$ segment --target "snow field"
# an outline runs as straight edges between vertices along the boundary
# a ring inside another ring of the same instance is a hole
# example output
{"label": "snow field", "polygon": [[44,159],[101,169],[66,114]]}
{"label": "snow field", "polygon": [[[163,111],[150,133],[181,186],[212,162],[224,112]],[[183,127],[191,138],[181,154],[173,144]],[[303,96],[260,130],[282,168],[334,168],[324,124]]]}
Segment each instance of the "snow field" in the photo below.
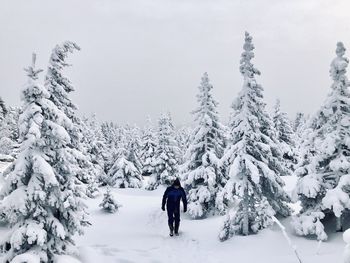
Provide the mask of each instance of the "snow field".
{"label": "snow field", "polygon": [[[79,248],[81,261],[85,263],[93,263],[97,262],[112,263],[118,262],[125,263],[158,263],[165,262],[222,263],[226,262],[251,263],[297,263],[298,261],[277,225],[251,236],[236,236],[225,242],[219,242],[218,237],[218,232],[224,218],[219,216],[201,220],[191,220],[186,214],[182,214],[182,219],[180,229],[180,236],[172,238],[168,236],[167,218],[166,213],[161,210],[161,198],[165,188],[161,188],[154,191],[148,191],[141,189],[113,189],[113,193],[117,201],[123,205],[116,214],[104,213],[98,206],[101,201],[102,195],[95,199],[89,199],[88,202],[92,226],[87,229],[85,235],[77,238],[77,244]],[[297,247],[300,256],[304,263],[316,263],[342,262],[344,244],[341,234],[330,234],[329,241],[322,243],[317,255],[318,244],[316,240],[295,236],[290,224],[291,217],[281,220],[293,242]],[[293,179],[287,178],[287,188],[294,183]]]}
{"label": "snow field", "polygon": [[[154,191],[149,191],[142,189],[111,189],[115,198],[123,206],[114,214],[106,213],[99,207],[106,189],[101,189],[101,194],[95,199],[86,199],[89,209],[91,226],[85,229],[85,235],[76,237],[76,242],[79,249],[79,260],[84,263],[94,263],[98,262],[109,263],[161,263],[165,262],[174,263],[188,262],[195,263],[224,263],[228,262],[247,263],[297,263],[298,261],[277,225],[250,236],[236,236],[225,242],[219,242],[218,237],[219,228],[224,220],[224,216],[211,217],[203,220],[191,220],[188,215],[182,213],[180,232],[180,237],[168,237],[167,215],[161,209],[161,198],[165,188],[160,187]],[[291,217],[281,221],[291,239],[293,244],[297,246],[298,251],[303,263],[316,263],[343,262],[344,244],[341,233],[329,233],[329,240],[321,244],[320,249],[316,240],[295,235],[290,224]],[[297,178],[291,177],[283,177],[286,183],[285,190],[290,193],[294,187]],[[76,263],[76,259],[62,255],[56,263]],[[0,238],[7,232],[6,226],[0,224]],[[293,209],[298,209],[298,204],[292,204]]]}

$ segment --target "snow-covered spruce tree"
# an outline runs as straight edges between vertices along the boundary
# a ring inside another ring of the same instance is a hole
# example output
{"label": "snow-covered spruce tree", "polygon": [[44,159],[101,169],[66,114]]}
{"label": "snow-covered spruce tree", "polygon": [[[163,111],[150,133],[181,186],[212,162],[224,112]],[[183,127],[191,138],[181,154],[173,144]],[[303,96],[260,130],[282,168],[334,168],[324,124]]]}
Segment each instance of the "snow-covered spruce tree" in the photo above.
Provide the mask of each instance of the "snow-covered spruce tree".
{"label": "snow-covered spruce tree", "polygon": [[81,129],[82,131],[82,123],[80,119],[76,114],[77,107],[70,98],[70,93],[75,90],[70,80],[64,75],[64,69],[70,65],[66,61],[69,54],[81,49],[76,43],[69,41],[65,41],[63,44],[57,45],[52,51],[47,72],[45,79],[45,85],[50,95],[50,99],[57,107],[60,110],[66,114],[73,124],[71,127],[67,128],[67,131],[71,139],[69,146],[71,152],[74,156],[79,165],[79,169],[76,170],[76,176],[79,182],[84,184],[88,184],[95,179],[94,169],[88,157],[82,153],[83,149],[83,145],[81,143],[82,139]]}
{"label": "snow-covered spruce tree", "polygon": [[150,118],[148,118],[146,127],[144,129],[143,134],[141,140],[140,159],[142,166],[142,175],[145,176],[150,176],[150,175],[155,173],[155,160],[156,140],[155,135]]}
{"label": "snow-covered spruce tree", "polygon": [[280,100],[277,100],[274,108],[273,115],[272,119],[273,119],[274,126],[277,132],[277,137],[279,141],[282,152],[287,168],[294,171],[294,166],[297,161],[297,157],[295,151],[296,146],[295,143],[295,135],[289,119],[285,112],[281,111]]}
{"label": "snow-covered spruce tree", "polygon": [[188,211],[191,217],[195,219],[206,217],[208,214],[217,212],[218,206],[222,207],[222,202],[216,205],[216,196],[223,186],[225,181],[221,172],[219,161],[223,153],[223,130],[219,118],[217,110],[218,103],[214,99],[212,95],[213,86],[209,82],[208,74],[204,73],[202,77],[197,98],[199,106],[193,113],[197,124],[190,138],[190,143],[185,158],[186,161],[182,168],[182,179],[185,188],[188,193]]}
{"label": "snow-covered spruce tree", "polygon": [[106,193],[105,193],[102,201],[100,205],[99,205],[103,210],[108,212],[110,213],[114,213],[118,211],[119,207],[121,207],[121,206],[115,199],[111,192],[109,187],[107,187]]}
{"label": "snow-covered spruce tree", "polygon": [[322,211],[322,198],[324,197],[326,190],[326,185],[324,179],[316,174],[317,159],[314,157],[318,155],[318,150],[315,144],[315,136],[314,125],[310,125],[310,127],[305,130],[302,143],[300,145],[300,150],[299,154],[300,158],[299,162],[296,167],[294,174],[299,177],[297,184],[294,191],[301,203],[302,208],[299,214],[293,218],[293,226],[297,234],[302,235],[316,235],[319,240],[326,240],[327,236],[325,233],[323,224],[320,221],[326,216]]}
{"label": "snow-covered spruce tree", "polygon": [[[120,141],[121,141],[119,128],[112,122],[103,122],[101,125],[101,130],[105,147],[109,150],[105,152],[104,157],[104,170],[106,174],[107,174],[110,169],[113,165],[117,155],[117,148]],[[100,178],[99,181],[102,185],[104,185],[108,184],[108,178],[106,177],[104,178]]]}
{"label": "snow-covered spruce tree", "polygon": [[19,117],[21,110],[21,108],[17,107],[10,107],[12,106],[8,107],[7,112],[5,119],[5,121],[7,124],[9,131],[9,136],[8,136],[12,141],[17,142],[18,142],[19,136],[19,132],[18,123]]}
{"label": "snow-covered spruce tree", "polygon": [[83,226],[87,225],[85,207],[81,198],[82,194],[75,184],[75,177],[73,172],[77,166],[74,158],[67,149],[70,142],[70,138],[66,128],[73,125],[68,117],[49,100],[50,93],[41,85],[37,81],[37,76],[40,71],[35,69],[35,55],[33,55],[33,65],[26,69],[29,81],[22,93],[23,107],[23,112],[20,117],[19,121],[21,144],[21,150],[15,163],[14,168],[7,177],[6,182],[0,193],[7,216],[7,220],[11,226],[8,235],[4,238],[2,246],[6,253],[6,262],[14,261],[28,257],[35,258],[35,262],[54,262],[55,255],[68,254],[74,252],[74,245],[73,236],[77,233],[81,234]]}
{"label": "snow-covered spruce tree", "polygon": [[106,148],[105,142],[102,134],[101,127],[98,122],[95,113],[90,119],[90,121],[88,121],[87,125],[92,134],[92,137],[89,137],[90,144],[90,148],[88,152],[90,156],[90,158],[93,164],[100,167],[97,169],[103,169],[104,165],[104,160],[106,159],[105,152],[107,151]]}
{"label": "snow-covered spruce tree", "polygon": [[228,200],[234,202],[235,206],[233,215],[228,216],[219,235],[220,240],[224,241],[233,235],[238,234],[248,235],[251,233],[255,233],[271,224],[272,224],[272,215],[277,214],[284,216],[289,215],[290,211],[287,204],[289,197],[285,192],[283,188],[284,184],[280,176],[283,171],[282,156],[279,150],[273,123],[265,108],[265,104],[263,100],[263,88],[256,82],[255,75],[261,73],[252,65],[251,60],[254,56],[253,49],[252,38],[246,31],[244,44],[240,64],[240,71],[244,78],[243,87],[238,97],[232,105],[233,111],[231,116],[229,125],[230,131],[230,138],[222,160],[223,164],[228,165],[225,170],[228,172],[229,179],[226,184],[223,193],[223,197]]}
{"label": "snow-covered spruce tree", "polygon": [[174,128],[170,114],[171,113],[162,114],[158,121],[157,144],[156,152],[155,157],[155,172],[151,175],[146,189],[153,190],[157,188],[160,184],[169,186],[177,177],[178,169],[178,161],[179,151],[175,137]]}
{"label": "snow-covered spruce tree", "polygon": [[141,142],[141,132],[139,127],[135,125],[131,126],[127,125],[125,134],[126,136],[126,140],[128,143],[128,149],[129,151],[128,158],[133,164],[134,162],[135,167],[142,173],[142,164],[140,156]]}
{"label": "snow-covered spruce tree", "polygon": [[314,132],[311,138],[310,148],[314,150],[314,154],[310,158],[313,169],[307,169],[307,165],[301,167],[300,177],[297,186],[297,192],[300,198],[302,207],[301,213],[296,218],[294,224],[297,233],[303,235],[315,234],[319,240],[325,240],[327,237],[321,220],[327,214],[331,216],[334,214],[337,219],[337,230],[342,230],[342,216],[350,207],[350,141],[350,94],[349,89],[350,83],[346,76],[346,71],[349,61],[344,55],[346,50],[342,42],[338,42],[336,50],[337,57],[331,63],[330,74],[333,80],[332,89],[324,104],[314,118],[313,123]]}
{"label": "snow-covered spruce tree", "polygon": [[[98,123],[95,114],[90,118],[82,118],[82,142],[81,140],[82,147],[82,151],[86,156],[90,162],[92,178],[90,176],[90,181],[97,182],[101,182],[105,180],[106,176],[104,169],[105,165],[105,161],[107,157],[107,149],[105,143],[104,138],[102,134],[101,127]],[[92,182],[88,182],[89,184]]]}
{"label": "snow-covered spruce tree", "polygon": [[294,166],[294,170],[302,160],[302,153],[304,150],[303,146],[304,140],[307,136],[307,134],[305,134],[307,127],[307,121],[308,121],[304,113],[298,112],[293,123],[293,127],[295,143],[295,151],[296,163]]}
{"label": "snow-covered spruce tree", "polygon": [[119,142],[117,151],[115,155],[114,163],[108,172],[107,176],[108,180],[107,181],[108,185],[113,186],[120,188],[140,188],[142,185],[142,177],[141,172],[136,162],[134,148],[134,142],[131,137],[130,130],[126,130],[124,139]]}

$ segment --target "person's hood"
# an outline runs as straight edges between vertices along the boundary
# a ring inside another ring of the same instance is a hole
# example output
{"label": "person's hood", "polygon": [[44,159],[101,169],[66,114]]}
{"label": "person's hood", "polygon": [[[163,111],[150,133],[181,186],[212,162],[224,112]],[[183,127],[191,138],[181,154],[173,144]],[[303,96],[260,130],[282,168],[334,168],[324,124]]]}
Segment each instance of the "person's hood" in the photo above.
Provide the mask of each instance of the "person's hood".
{"label": "person's hood", "polygon": [[175,179],[172,185],[174,186],[178,186],[181,187],[181,183],[179,179],[177,179],[179,178]]}

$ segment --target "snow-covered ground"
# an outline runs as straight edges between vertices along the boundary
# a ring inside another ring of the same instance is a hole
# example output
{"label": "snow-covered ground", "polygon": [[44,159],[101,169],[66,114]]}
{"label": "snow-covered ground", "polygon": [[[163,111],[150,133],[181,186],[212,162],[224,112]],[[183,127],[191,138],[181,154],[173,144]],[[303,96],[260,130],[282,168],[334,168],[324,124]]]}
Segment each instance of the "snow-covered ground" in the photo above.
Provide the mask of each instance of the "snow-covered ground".
{"label": "snow-covered ground", "polygon": [[[109,214],[102,211],[99,206],[102,199],[102,195],[95,199],[88,199],[87,203],[89,207],[92,226],[86,229],[85,235],[76,238],[80,253],[80,260],[85,263],[129,263],[133,262],[138,263],[148,262],[152,263],[171,262],[194,262],[209,263],[213,262],[262,263],[299,263],[277,225],[248,237],[237,236],[223,243],[218,240],[217,236],[224,217],[215,217],[203,220],[190,220],[186,215],[182,215],[180,237],[168,237],[167,216],[160,208],[163,188],[153,191],[149,191],[137,189],[113,189],[115,198],[123,205],[116,214]],[[293,242],[297,247],[303,263],[317,263],[342,262],[342,255],[345,244],[342,239],[341,234],[330,234],[328,242],[322,243],[317,255],[318,241],[294,235],[290,225],[291,217],[282,221]],[[290,177],[286,179],[287,184],[286,189],[290,191],[296,181]],[[6,231],[5,226],[0,226],[0,235]]]}

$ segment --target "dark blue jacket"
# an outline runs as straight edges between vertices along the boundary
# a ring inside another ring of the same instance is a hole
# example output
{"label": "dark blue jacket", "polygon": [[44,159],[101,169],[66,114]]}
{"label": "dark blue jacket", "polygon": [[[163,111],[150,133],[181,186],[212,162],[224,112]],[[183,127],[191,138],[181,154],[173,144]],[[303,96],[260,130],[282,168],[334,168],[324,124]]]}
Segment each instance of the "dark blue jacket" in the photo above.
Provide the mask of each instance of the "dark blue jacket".
{"label": "dark blue jacket", "polygon": [[181,187],[180,186],[177,190],[174,186],[169,186],[164,193],[162,201],[162,208],[165,208],[165,203],[167,206],[167,210],[174,211],[180,211],[180,201],[182,198],[182,200],[184,207],[184,211],[188,210],[187,209],[187,200],[185,192],[183,188]]}

